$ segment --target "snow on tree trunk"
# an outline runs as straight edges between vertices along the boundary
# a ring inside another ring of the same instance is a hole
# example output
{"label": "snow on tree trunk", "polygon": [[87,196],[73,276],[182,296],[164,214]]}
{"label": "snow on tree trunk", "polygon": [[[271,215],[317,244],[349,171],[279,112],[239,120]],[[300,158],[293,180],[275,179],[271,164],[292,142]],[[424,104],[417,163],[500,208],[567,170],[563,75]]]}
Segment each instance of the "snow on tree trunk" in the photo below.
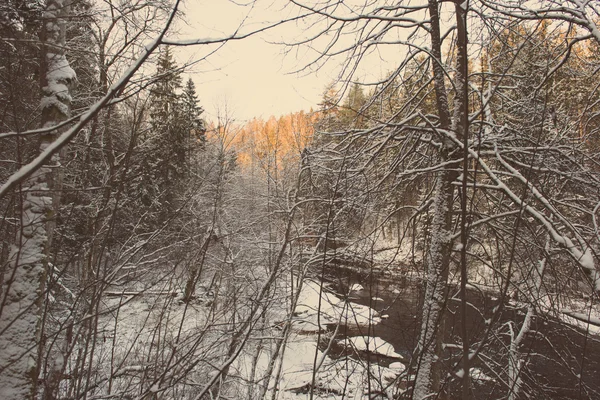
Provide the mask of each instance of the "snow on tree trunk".
{"label": "snow on tree trunk", "polygon": [[[441,378],[441,359],[443,332],[443,319],[445,304],[451,248],[452,215],[454,191],[452,183],[457,177],[456,171],[447,169],[438,173],[435,186],[432,223],[430,228],[431,238],[426,258],[426,289],[423,302],[422,322],[417,350],[418,358],[417,370],[413,394],[413,398],[419,400],[439,391]],[[446,130],[450,128],[450,116],[447,96],[444,81],[445,74],[442,65],[439,5],[437,0],[429,0],[429,11],[431,18],[431,36],[432,54],[435,59],[433,63],[433,69],[436,98],[436,105],[439,116],[440,128]],[[445,143],[439,154],[439,163],[448,162],[451,149],[449,143]]]}
{"label": "snow on tree trunk", "polygon": [[449,228],[451,224],[453,193],[450,177],[451,173],[443,170],[438,176],[436,184],[436,195],[433,206],[433,219],[431,227],[432,236],[427,254],[427,265],[426,286],[420,335],[417,349],[419,353],[418,366],[413,395],[413,399],[422,399],[433,393],[437,393],[440,387],[441,373],[441,347],[443,335],[443,319],[448,277],[448,270],[451,248]]}
{"label": "snow on tree trunk", "polygon": [[[10,263],[5,273],[2,294],[0,314],[0,397],[4,400],[33,398],[36,392],[39,369],[39,356],[42,344],[41,329],[41,316],[47,261],[47,250],[50,246],[52,226],[46,226],[53,216],[51,187],[53,168],[44,166],[34,172],[23,187],[21,226],[9,258]],[[64,0],[48,0],[45,12],[42,36],[44,40],[42,86],[43,95],[41,100],[42,118],[41,125],[47,128],[57,124],[69,117],[71,99],[68,85],[76,78],[64,54],[65,40],[64,15],[68,7]],[[45,150],[52,142],[54,134],[43,134],[40,143],[40,152]],[[52,159],[52,165],[58,164],[58,156]]]}

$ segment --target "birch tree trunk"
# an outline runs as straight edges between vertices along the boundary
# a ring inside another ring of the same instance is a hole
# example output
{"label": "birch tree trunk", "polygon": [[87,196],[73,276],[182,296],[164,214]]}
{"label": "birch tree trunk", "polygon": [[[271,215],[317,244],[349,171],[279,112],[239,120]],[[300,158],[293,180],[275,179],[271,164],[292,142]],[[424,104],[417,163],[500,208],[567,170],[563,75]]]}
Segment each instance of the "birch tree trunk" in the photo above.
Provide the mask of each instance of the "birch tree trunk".
{"label": "birch tree trunk", "polygon": [[[42,331],[42,301],[44,297],[48,252],[51,243],[53,224],[53,195],[51,191],[54,167],[44,165],[32,174],[30,178],[21,188],[21,227],[10,255],[10,262],[5,274],[0,307],[0,398],[6,400],[35,398],[40,363],[39,356],[43,343]],[[68,5],[65,0],[48,0],[45,12],[42,36],[43,44],[42,61],[42,98],[41,103],[42,115],[41,126],[48,129],[69,117],[71,100],[69,86],[76,77],[65,56],[65,24],[64,19]],[[40,153],[52,143],[56,132],[42,134],[40,140]],[[54,156],[51,163],[55,166],[59,164],[58,156]]]}

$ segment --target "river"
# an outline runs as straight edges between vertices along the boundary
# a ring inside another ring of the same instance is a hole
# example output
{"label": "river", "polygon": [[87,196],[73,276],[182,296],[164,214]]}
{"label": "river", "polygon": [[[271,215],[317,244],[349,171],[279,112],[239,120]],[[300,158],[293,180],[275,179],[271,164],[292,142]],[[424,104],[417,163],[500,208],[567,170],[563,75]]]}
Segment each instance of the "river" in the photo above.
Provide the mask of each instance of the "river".
{"label": "river", "polygon": [[[520,349],[523,360],[522,377],[524,398],[535,399],[600,399],[600,337],[571,326],[551,315],[539,315],[534,318],[531,330]],[[359,269],[337,266],[328,269],[326,274],[320,278],[338,296],[375,309],[382,319],[379,323],[360,328],[341,327],[339,337],[348,340],[357,337],[377,337],[392,345],[395,352],[401,355],[403,364],[410,366],[412,353],[416,346],[420,326],[421,300],[424,289],[420,279],[409,279],[405,276],[392,277],[381,273],[371,274]],[[505,303],[490,335],[486,336],[489,320],[499,304],[498,296],[492,293],[473,289],[468,292],[467,326],[472,347],[479,345],[481,340],[485,340],[480,356],[473,363],[473,387],[475,398],[496,399],[506,398],[507,350],[510,340],[509,329],[518,330],[524,318],[524,305],[513,301]],[[458,398],[460,392],[459,381],[454,374],[461,352],[459,329],[461,318],[457,290],[451,287],[444,324],[444,364],[447,378],[445,386],[450,398]],[[371,363],[387,366],[399,360],[378,354],[350,351],[344,340],[335,342],[329,353],[332,358],[345,356],[360,357]],[[405,373],[399,386],[410,387],[410,377]],[[324,341],[319,348],[327,347]]]}

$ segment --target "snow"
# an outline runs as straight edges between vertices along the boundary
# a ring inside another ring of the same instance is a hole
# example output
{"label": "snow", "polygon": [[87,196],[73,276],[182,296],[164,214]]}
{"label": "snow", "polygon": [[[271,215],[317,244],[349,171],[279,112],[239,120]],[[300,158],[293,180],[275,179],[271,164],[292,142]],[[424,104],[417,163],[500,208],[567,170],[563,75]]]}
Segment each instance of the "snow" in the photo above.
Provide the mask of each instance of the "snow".
{"label": "snow", "polygon": [[600,306],[596,305],[590,306],[589,302],[578,300],[571,300],[566,308],[565,307],[559,315],[559,318],[564,322],[600,336]]}
{"label": "snow", "polygon": [[371,368],[371,375],[388,384],[396,379],[400,375],[404,372],[404,369],[396,368],[398,369],[388,368],[375,364]]}
{"label": "snow", "polygon": [[[592,316],[587,315],[589,314],[569,311],[565,311],[565,314],[571,316],[580,320],[589,321],[590,324],[594,325],[598,328],[600,328],[600,318]],[[590,328],[592,328],[591,325]]]}
{"label": "snow", "polygon": [[[298,298],[298,303],[295,309],[291,333],[285,344],[282,357],[278,364],[281,368],[281,375],[278,381],[274,382],[275,372],[268,385],[267,398],[277,389],[277,399],[290,400],[305,399],[312,384],[314,370],[314,398],[363,399],[369,389],[385,391],[389,383],[405,372],[406,367],[400,362],[392,363],[388,368],[374,364],[367,365],[363,361],[349,357],[334,359],[324,352],[324,348],[316,345],[318,337],[326,342],[336,342],[353,348],[357,350],[369,348],[372,352],[401,360],[401,355],[395,353],[393,346],[379,338],[351,337],[345,340],[335,339],[332,332],[324,329],[325,324],[345,323],[353,326],[377,323],[379,319],[376,312],[368,307],[344,301],[317,282],[310,280],[305,280]],[[263,343],[263,350],[256,359],[253,350],[247,349],[244,355],[236,363],[235,368],[241,379],[250,379],[253,366],[255,366],[255,380],[263,376],[268,369],[271,353]],[[319,316],[321,327],[317,325]]]}
{"label": "snow", "polygon": [[369,307],[349,302],[344,301],[332,293],[325,289],[321,290],[321,284],[307,279],[303,285],[294,314],[296,317],[294,321],[294,329],[304,332],[314,332],[325,331],[328,324],[334,324],[341,323],[351,327],[365,327],[371,325],[378,324],[381,320],[377,311]]}
{"label": "snow", "polygon": [[[4,277],[11,277],[3,282],[3,304],[0,316],[0,379],[0,399],[14,399],[27,398],[30,387],[30,374],[37,361],[35,357],[40,309],[39,297],[43,288],[44,266],[44,250],[47,239],[45,224],[45,215],[51,204],[51,198],[43,195],[49,190],[44,175],[48,173],[48,167],[43,167],[34,174],[30,181],[23,207],[22,226],[22,237],[18,237],[17,241],[21,241],[21,248],[12,245]],[[55,359],[55,363],[60,363],[61,359]]]}
{"label": "snow", "polygon": [[69,63],[64,54],[59,54],[47,53],[46,57],[48,64],[48,72],[46,75],[49,82],[53,82],[68,81],[73,80],[77,77],[75,71],[71,68]]}
{"label": "snow", "polygon": [[473,379],[477,381],[495,381],[495,379],[485,374],[481,369],[477,368],[471,368],[470,370],[470,374]]}
{"label": "snow", "polygon": [[400,372],[402,372],[406,370],[406,366],[403,363],[399,362],[394,362],[389,365],[390,370],[391,369]]}
{"label": "snow", "polygon": [[357,351],[363,351],[381,355],[388,357],[393,358],[403,359],[402,355],[396,353],[394,347],[390,344],[379,337],[357,336],[341,340],[340,343],[350,342],[351,346]]}
{"label": "snow", "polygon": [[357,283],[355,283],[350,287],[350,291],[360,291],[364,290],[364,287],[361,285]]}
{"label": "snow", "polygon": [[[42,109],[56,107],[64,117],[68,117],[70,113],[70,104],[72,99],[69,92],[68,84],[76,79],[75,71],[70,67],[69,63],[64,54],[46,53],[47,69],[46,77],[47,83],[42,89],[44,95],[41,100],[40,105]],[[59,121],[50,121],[51,125],[55,124]]]}
{"label": "snow", "polygon": [[[485,374],[480,368],[475,367],[469,369],[471,378],[476,381],[495,381],[495,379]],[[464,375],[464,369],[460,368],[455,374],[459,379],[463,377]]]}
{"label": "snow", "polygon": [[[316,359],[317,370],[314,374],[314,398],[355,399],[364,399],[369,387],[373,390],[383,390],[393,380],[405,372],[405,366],[401,363],[393,363],[388,368],[371,363],[368,368],[367,364],[362,361],[351,358],[334,359],[320,349],[317,345],[317,335],[311,335],[292,333],[286,343],[281,362],[281,374],[277,382],[272,378],[269,384],[266,398],[270,398],[276,389],[277,399],[288,400],[306,399],[313,380],[313,373]],[[263,351],[258,359],[254,359],[251,355],[252,351],[248,350],[245,356],[240,359],[236,366],[236,371],[242,379],[250,379],[253,362],[256,367],[255,377],[263,377],[269,363],[270,352]]]}
{"label": "snow", "polygon": [[318,359],[324,358],[324,362],[315,375],[315,398],[356,399],[364,399],[369,385],[374,390],[384,390],[390,382],[395,379],[405,371],[405,366],[401,363],[394,363],[387,368],[376,364],[371,364],[369,370],[363,362],[349,358],[335,360],[325,355],[318,349],[314,338],[298,335],[293,337],[286,347],[285,355],[282,362],[282,375],[278,385],[278,399],[287,400],[307,399],[307,394],[299,392],[299,388],[308,388],[312,382],[313,374],[313,364],[316,353]]}
{"label": "snow", "polygon": [[596,291],[600,291],[600,272],[595,268],[595,264],[592,252],[590,247],[588,247],[581,256],[578,260],[581,266],[589,271],[595,286]]}

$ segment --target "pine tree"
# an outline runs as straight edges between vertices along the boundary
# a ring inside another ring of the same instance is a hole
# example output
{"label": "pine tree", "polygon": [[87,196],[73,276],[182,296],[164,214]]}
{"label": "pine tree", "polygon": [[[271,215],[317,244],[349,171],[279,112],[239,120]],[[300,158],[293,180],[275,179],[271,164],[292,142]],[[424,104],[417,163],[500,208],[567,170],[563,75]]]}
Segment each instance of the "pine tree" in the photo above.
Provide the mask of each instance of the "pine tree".
{"label": "pine tree", "polygon": [[[322,95],[322,99],[319,105],[318,120],[316,124],[316,130],[321,133],[330,132],[335,132],[341,130],[340,112],[338,91],[335,86],[335,81],[327,85]],[[316,139],[319,143],[322,139],[322,135],[318,135]]]}

